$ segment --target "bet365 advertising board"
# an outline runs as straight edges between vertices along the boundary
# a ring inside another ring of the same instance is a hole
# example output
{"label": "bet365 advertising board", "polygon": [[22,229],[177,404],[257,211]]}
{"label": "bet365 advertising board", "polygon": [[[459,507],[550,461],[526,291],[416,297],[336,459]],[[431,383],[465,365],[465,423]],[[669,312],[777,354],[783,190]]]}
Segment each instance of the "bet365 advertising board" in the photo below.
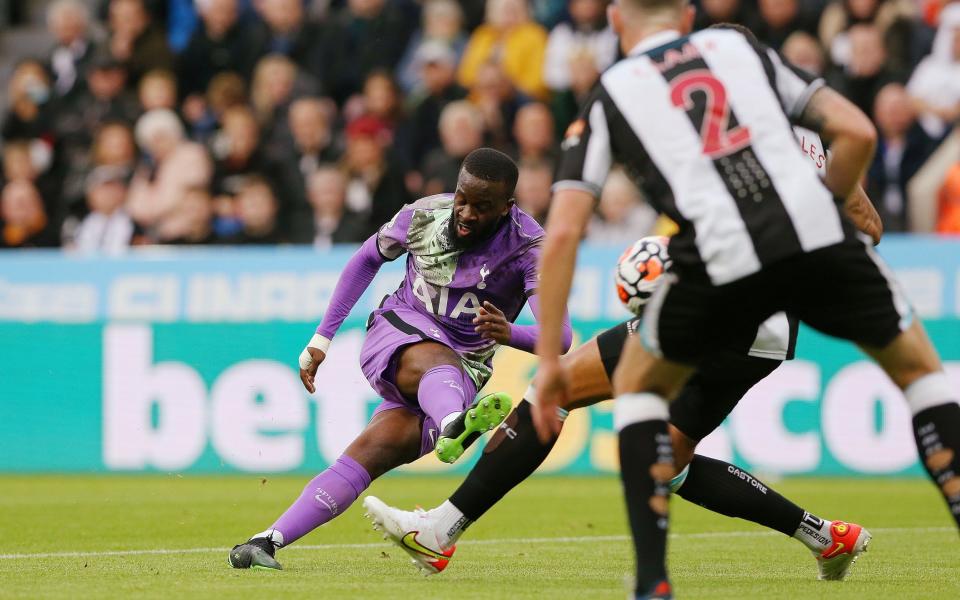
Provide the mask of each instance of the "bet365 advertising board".
{"label": "bet365 advertising board", "polygon": [[[362,428],[379,401],[360,372],[358,360],[367,313],[399,283],[402,261],[386,266],[339,333],[318,376],[318,392],[308,395],[299,382],[296,359],[323,313],[351,248],[322,253],[308,248],[148,250],[114,258],[46,252],[0,252],[0,472],[118,472],[229,473],[316,472],[334,460]],[[827,475],[919,474],[907,408],[897,390],[856,348],[803,329],[796,357],[751,391],[721,429],[702,442],[702,451],[764,473]],[[950,375],[960,393],[960,240],[890,236],[878,248],[894,269],[944,358]],[[616,442],[609,402],[573,413],[543,472],[600,473],[616,470]],[[583,247],[569,310],[579,341],[628,317],[614,293],[610,275],[620,247]],[[507,390],[520,399],[535,368],[534,356],[504,348],[497,356],[489,389]],[[474,451],[453,468],[428,457],[404,469],[409,472],[463,472],[475,458]],[[827,296],[832,292],[824,282],[810,281]]]}

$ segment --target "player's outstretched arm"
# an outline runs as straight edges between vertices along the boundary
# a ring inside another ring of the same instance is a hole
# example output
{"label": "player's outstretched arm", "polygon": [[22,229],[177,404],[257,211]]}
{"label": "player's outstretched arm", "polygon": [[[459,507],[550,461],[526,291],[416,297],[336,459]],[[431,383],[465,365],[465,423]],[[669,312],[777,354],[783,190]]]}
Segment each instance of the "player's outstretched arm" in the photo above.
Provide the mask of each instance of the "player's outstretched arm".
{"label": "player's outstretched arm", "polygon": [[360,248],[346,264],[339,278],[327,310],[321,323],[299,359],[301,380],[305,388],[312,394],[315,390],[314,379],[319,365],[325,358],[331,340],[356,303],[373,280],[380,268],[387,260],[381,253],[378,247],[378,233],[366,240]]}
{"label": "player's outstretched arm", "polygon": [[839,198],[849,198],[855,190],[872,159],[877,137],[876,129],[866,115],[852,103],[837,92],[827,87],[821,87],[813,93],[802,112],[799,120],[799,124],[819,133],[825,141],[831,143],[832,158],[828,165],[824,183]]}
{"label": "player's outstretched arm", "polygon": [[554,194],[549,215],[539,268],[540,282],[538,293],[540,297],[540,333],[535,347],[540,360],[535,387],[538,392],[538,402],[533,411],[534,421],[541,439],[546,440],[559,433],[561,424],[557,416],[556,406],[567,399],[568,385],[559,358],[563,351],[563,326],[579,245],[593,209],[594,196],[586,191],[574,188],[562,188]]}

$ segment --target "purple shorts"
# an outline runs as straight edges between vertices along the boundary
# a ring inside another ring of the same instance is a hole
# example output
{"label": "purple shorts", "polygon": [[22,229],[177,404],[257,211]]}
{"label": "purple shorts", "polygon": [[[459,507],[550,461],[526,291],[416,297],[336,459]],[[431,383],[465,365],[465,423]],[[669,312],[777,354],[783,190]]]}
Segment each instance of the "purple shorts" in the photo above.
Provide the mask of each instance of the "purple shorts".
{"label": "purple shorts", "polygon": [[[418,405],[407,400],[400,392],[394,382],[400,350],[407,346],[424,341],[429,341],[443,344],[456,351],[455,347],[440,327],[430,318],[414,310],[394,307],[378,309],[373,313],[360,354],[361,370],[372,387],[384,399],[374,411],[374,415],[391,409],[404,409],[420,416],[422,437],[420,456],[425,455],[433,450],[439,435],[439,424],[434,422]],[[465,410],[476,396],[477,390],[470,377],[465,377]]]}

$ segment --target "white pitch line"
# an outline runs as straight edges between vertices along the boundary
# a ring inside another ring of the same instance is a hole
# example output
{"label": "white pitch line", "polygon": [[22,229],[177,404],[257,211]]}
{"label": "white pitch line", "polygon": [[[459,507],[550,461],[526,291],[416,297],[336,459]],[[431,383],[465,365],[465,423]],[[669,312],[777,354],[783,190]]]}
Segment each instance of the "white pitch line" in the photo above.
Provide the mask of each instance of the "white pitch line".
{"label": "white pitch line", "polygon": [[[77,551],[34,553],[0,554],[0,560],[18,560],[36,558],[105,557],[120,556],[221,553],[230,551],[225,547],[205,547],[205,548],[159,549],[102,551]],[[592,543],[629,541],[630,537],[626,535],[606,535],[604,536],[584,536],[486,539],[461,541],[458,545],[533,544],[556,543]],[[778,536],[778,531],[741,531],[725,531],[670,534],[671,539],[694,539]],[[379,548],[390,545],[386,542],[330,544],[314,545],[295,545],[284,549],[285,552],[292,550],[322,550]],[[875,534],[892,533],[923,533],[956,532],[955,527],[898,527],[894,528],[870,528],[870,532]]]}

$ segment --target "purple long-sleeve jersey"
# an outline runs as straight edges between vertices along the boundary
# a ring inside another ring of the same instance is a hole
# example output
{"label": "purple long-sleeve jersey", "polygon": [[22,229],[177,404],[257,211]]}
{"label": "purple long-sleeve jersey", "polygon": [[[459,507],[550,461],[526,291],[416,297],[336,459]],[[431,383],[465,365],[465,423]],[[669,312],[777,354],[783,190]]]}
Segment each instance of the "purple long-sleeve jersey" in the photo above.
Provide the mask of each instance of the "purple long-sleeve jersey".
{"label": "purple long-sleeve jersey", "polygon": [[[468,248],[457,247],[450,225],[453,203],[453,194],[442,194],[425,198],[406,206],[365,243],[344,269],[328,310],[316,332],[328,338],[332,338],[352,307],[372,280],[380,265],[407,253],[406,272],[402,285],[382,304],[383,311],[393,307],[411,308],[431,318],[452,342],[456,351],[474,363],[488,363],[498,344],[477,335],[473,321],[484,301],[489,301],[501,310],[509,321],[514,321],[531,295],[535,293],[538,281],[537,266],[544,232],[537,222],[514,205],[502,224],[490,238]],[[512,326],[518,347],[531,351],[535,332],[529,328]]]}

